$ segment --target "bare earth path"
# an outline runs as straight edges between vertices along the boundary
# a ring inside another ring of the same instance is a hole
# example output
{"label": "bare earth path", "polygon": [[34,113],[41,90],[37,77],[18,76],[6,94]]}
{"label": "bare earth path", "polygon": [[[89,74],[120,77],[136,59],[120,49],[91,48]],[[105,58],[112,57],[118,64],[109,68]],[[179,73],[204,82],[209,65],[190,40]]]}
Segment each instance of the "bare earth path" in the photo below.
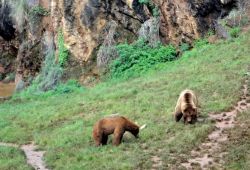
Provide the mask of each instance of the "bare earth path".
{"label": "bare earth path", "polygon": [[237,113],[246,111],[250,106],[250,96],[248,92],[248,80],[246,80],[244,85],[243,88],[243,94],[241,97],[241,99],[230,111],[217,114],[209,114],[209,118],[215,121],[215,130],[211,132],[208,136],[208,137],[199,147],[194,150],[191,151],[191,157],[187,162],[183,163],[182,162],[182,166],[189,170],[194,169],[209,169],[214,168],[219,169],[223,169],[222,165],[223,163],[223,156],[227,153],[218,153],[224,141],[228,140],[228,135],[226,131],[225,132],[226,129],[234,127],[235,123],[235,120]]}
{"label": "bare earth path", "polygon": [[36,150],[37,146],[33,143],[25,145],[19,146],[15,144],[9,143],[4,143],[0,142],[0,146],[13,147],[18,148],[24,151],[25,154],[27,159],[27,163],[33,167],[34,169],[39,170],[49,170],[46,166],[43,160],[44,152],[42,151],[38,151]]}

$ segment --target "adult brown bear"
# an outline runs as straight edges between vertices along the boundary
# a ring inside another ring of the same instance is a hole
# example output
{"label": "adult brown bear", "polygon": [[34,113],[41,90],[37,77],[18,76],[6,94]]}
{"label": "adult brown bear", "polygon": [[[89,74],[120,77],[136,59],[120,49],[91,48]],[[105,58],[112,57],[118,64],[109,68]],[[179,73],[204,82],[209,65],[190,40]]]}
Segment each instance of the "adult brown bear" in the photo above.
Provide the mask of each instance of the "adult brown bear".
{"label": "adult brown bear", "polygon": [[120,144],[124,133],[127,131],[131,132],[137,139],[138,137],[140,127],[131,121],[126,118],[122,116],[119,116],[115,115],[117,116],[112,116],[104,118],[100,120],[94,125],[93,130],[93,137],[95,141],[96,146],[105,145],[107,144],[108,136],[108,135],[113,134],[114,134],[113,143],[113,145],[117,145],[116,146]]}
{"label": "adult brown bear", "polygon": [[196,122],[198,114],[197,108],[198,104],[198,102],[196,94],[191,90],[185,89],[187,90],[182,91],[179,97],[176,105],[174,114],[176,122],[178,122],[182,117],[182,115],[184,119],[184,123],[192,123]]}

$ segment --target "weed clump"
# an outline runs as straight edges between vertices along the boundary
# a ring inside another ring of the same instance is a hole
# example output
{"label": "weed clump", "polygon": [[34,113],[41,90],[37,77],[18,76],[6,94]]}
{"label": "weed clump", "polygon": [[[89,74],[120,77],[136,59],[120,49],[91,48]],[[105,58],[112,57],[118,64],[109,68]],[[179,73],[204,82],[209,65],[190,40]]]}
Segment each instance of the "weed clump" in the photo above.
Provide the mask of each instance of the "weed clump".
{"label": "weed clump", "polygon": [[32,34],[35,34],[36,31],[39,30],[40,24],[38,24],[42,21],[42,17],[50,15],[49,14],[49,13],[46,9],[39,5],[37,6],[32,7],[28,14],[29,22],[30,27]]}
{"label": "weed clump", "polygon": [[233,38],[237,38],[239,36],[241,28],[240,30],[240,27],[233,27],[235,28],[231,28],[229,34],[230,32],[230,36]]}
{"label": "weed clump", "polygon": [[65,47],[64,40],[64,36],[62,30],[59,30],[58,33],[58,54],[59,52],[58,57],[58,61],[60,66],[63,67],[66,63],[68,61],[69,53],[68,49]]}

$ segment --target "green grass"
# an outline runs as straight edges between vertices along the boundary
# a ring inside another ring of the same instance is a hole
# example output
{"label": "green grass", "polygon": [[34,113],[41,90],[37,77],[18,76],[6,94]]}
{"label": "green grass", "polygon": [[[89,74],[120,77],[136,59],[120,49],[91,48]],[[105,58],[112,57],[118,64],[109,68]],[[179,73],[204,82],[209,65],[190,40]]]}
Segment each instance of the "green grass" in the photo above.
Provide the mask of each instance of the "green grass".
{"label": "green grass", "polygon": [[[250,150],[249,152],[250,144],[250,112],[249,110],[244,112],[237,115],[236,126],[232,129],[229,130],[229,139],[226,144],[223,145],[222,151],[227,153],[225,157],[224,156],[225,162],[225,167],[226,169],[235,170],[246,170],[250,169]],[[248,89],[250,89],[250,82],[248,82]]]}
{"label": "green grass", "polygon": [[3,170],[31,170],[32,168],[27,165],[26,162],[24,153],[19,150],[15,148],[10,147],[6,147],[0,146],[0,169]]}
{"label": "green grass", "polygon": [[[189,152],[192,148],[201,143],[212,128],[212,124],[208,121],[201,122],[194,125],[184,126],[182,122],[178,123],[174,122],[172,115],[178,95],[183,89],[190,88],[197,92],[200,102],[202,116],[206,117],[208,113],[229,109],[240,97],[240,89],[250,62],[250,33],[227,42],[222,42],[212,45],[206,45],[185,53],[183,57],[176,61],[157,65],[148,73],[140,77],[132,79],[106,82],[89,89],[83,91],[45,97],[18,98],[0,105],[0,141],[22,144],[34,140],[39,147],[46,151],[45,160],[51,169],[151,169],[152,163],[151,156],[156,155],[162,158],[163,162],[162,168],[166,168],[169,163],[173,167],[182,160],[181,155]],[[140,139],[129,137],[124,138],[123,143],[118,147],[114,147],[110,144],[104,147],[95,148],[92,136],[92,126],[99,119],[105,116],[117,112],[140,124],[147,124],[147,128],[140,132]]]}
{"label": "green grass", "polygon": [[[250,144],[250,121],[249,117],[250,115],[250,111],[240,114],[238,121],[239,123],[234,129],[230,130],[230,138],[229,142],[225,145],[224,144],[225,150],[228,154],[225,156],[226,164],[225,162],[225,167],[226,169],[235,170],[246,170],[250,169],[250,150],[249,152]],[[242,125],[244,126],[240,126],[240,124]]]}

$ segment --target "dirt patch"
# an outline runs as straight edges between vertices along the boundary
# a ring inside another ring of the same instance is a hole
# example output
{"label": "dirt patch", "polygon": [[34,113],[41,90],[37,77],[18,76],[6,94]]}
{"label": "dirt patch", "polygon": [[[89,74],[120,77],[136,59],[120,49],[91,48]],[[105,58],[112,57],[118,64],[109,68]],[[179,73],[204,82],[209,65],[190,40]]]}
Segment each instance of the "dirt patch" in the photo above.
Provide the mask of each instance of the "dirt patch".
{"label": "dirt patch", "polygon": [[14,92],[15,88],[15,83],[1,83],[0,81],[0,98],[3,98],[11,96]]}
{"label": "dirt patch", "polygon": [[151,161],[153,162],[152,169],[150,170],[154,170],[159,169],[160,166],[161,168],[162,164],[162,159],[159,157],[155,155],[151,157]]}
{"label": "dirt patch", "polygon": [[248,102],[250,98],[248,92],[248,80],[246,80],[245,84],[243,87],[243,94],[241,97],[241,99],[230,111],[217,114],[209,114],[209,118],[215,121],[215,130],[213,131],[209,134],[207,139],[196,149],[191,151],[191,157],[187,162],[180,164],[185,168],[189,170],[190,169],[204,169],[219,168],[223,168],[222,165],[224,163],[222,158],[227,153],[218,153],[223,143],[224,142],[228,140],[228,136],[229,134],[224,130],[234,127],[235,123],[235,119],[237,115],[237,113],[245,111],[250,107],[250,103]]}
{"label": "dirt patch", "polygon": [[49,170],[46,166],[43,160],[44,154],[46,152],[42,151],[37,151],[37,146],[33,143],[25,145],[20,146],[16,144],[10,143],[6,143],[0,142],[0,146],[11,147],[19,148],[19,149],[23,150],[26,156],[27,160],[27,164],[28,164],[34,168],[34,169],[39,170]]}

